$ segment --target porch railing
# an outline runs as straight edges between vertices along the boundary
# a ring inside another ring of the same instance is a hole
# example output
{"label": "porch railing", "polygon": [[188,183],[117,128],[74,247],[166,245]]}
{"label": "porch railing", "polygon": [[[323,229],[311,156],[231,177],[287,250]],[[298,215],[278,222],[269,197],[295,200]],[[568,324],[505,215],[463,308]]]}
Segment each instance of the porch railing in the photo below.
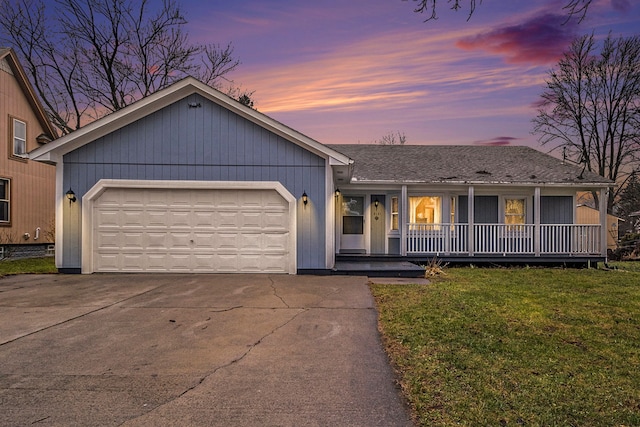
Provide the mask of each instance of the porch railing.
{"label": "porch railing", "polygon": [[406,244],[407,254],[471,254],[494,255],[537,255],[541,254],[578,255],[596,255],[601,253],[600,236],[600,225],[552,224],[543,224],[539,226],[539,237],[537,237],[536,226],[532,224],[515,225],[499,224],[474,224],[473,233],[469,233],[469,224],[423,224],[409,223],[407,229],[407,239]]}

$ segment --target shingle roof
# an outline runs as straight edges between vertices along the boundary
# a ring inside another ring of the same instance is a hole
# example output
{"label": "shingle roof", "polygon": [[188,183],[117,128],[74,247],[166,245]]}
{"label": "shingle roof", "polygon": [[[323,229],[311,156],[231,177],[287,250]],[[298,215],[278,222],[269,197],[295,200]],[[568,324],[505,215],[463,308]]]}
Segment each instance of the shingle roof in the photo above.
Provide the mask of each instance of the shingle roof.
{"label": "shingle roof", "polygon": [[549,184],[573,184],[577,185],[594,184],[612,184],[610,181],[594,173],[582,171],[582,167],[561,160],[532,148],[523,146],[463,146],[358,144],[360,145],[330,145],[331,148],[348,156],[354,160],[352,182],[394,182],[417,183],[490,183]]}

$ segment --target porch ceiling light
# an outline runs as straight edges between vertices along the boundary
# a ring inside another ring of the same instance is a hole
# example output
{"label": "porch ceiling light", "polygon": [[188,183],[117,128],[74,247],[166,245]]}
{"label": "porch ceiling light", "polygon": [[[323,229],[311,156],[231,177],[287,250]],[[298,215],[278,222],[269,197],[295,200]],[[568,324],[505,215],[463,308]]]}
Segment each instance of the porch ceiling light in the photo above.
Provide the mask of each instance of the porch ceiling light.
{"label": "porch ceiling light", "polygon": [[66,197],[69,201],[70,204],[77,201],[76,195],[75,194],[71,188],[66,192]]}

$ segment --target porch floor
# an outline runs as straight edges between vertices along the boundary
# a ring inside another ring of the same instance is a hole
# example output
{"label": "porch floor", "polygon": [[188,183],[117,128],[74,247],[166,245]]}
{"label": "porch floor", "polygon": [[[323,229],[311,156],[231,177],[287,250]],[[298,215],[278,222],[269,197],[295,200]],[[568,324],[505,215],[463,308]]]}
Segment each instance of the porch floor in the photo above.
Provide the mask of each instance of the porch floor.
{"label": "porch floor", "polygon": [[424,277],[424,269],[420,266],[426,264],[435,257],[442,262],[454,266],[466,265],[487,266],[556,266],[574,268],[584,268],[597,265],[598,262],[606,262],[606,258],[598,256],[544,256],[540,257],[530,256],[467,256],[438,256],[434,255],[412,256],[403,257],[398,255],[345,254],[344,254],[336,254],[336,262],[332,273],[339,275],[361,275],[371,277],[406,277],[411,278]]}
{"label": "porch floor", "polygon": [[363,255],[358,259],[352,259],[351,256],[345,260],[341,260],[337,256],[333,274],[344,275],[359,275],[371,277],[409,277],[413,278],[420,277],[424,277],[424,269],[417,265],[402,259],[396,259],[382,260],[377,257],[367,257]]}

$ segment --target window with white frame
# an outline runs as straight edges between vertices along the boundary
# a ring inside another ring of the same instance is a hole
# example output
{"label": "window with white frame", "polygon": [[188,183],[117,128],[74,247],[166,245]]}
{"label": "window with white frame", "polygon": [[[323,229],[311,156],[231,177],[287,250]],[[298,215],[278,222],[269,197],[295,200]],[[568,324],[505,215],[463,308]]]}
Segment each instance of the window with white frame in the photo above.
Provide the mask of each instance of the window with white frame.
{"label": "window with white frame", "polygon": [[515,226],[521,225],[525,224],[526,220],[525,200],[524,198],[505,198],[505,207],[504,209],[505,217],[504,221],[506,225]]}
{"label": "window with white frame", "polygon": [[391,230],[395,231],[399,230],[399,200],[397,196],[392,196],[391,199]]}
{"label": "window with white frame", "polygon": [[13,118],[12,121],[12,139],[13,143],[12,154],[19,157],[25,157],[27,153],[26,138],[26,123],[20,120]]}
{"label": "window with white frame", "polygon": [[442,198],[438,196],[414,196],[409,197],[410,223],[419,224],[439,224],[442,220]]}
{"label": "window with white frame", "polygon": [[0,224],[6,223],[10,223],[10,180],[5,178],[0,178]]}

